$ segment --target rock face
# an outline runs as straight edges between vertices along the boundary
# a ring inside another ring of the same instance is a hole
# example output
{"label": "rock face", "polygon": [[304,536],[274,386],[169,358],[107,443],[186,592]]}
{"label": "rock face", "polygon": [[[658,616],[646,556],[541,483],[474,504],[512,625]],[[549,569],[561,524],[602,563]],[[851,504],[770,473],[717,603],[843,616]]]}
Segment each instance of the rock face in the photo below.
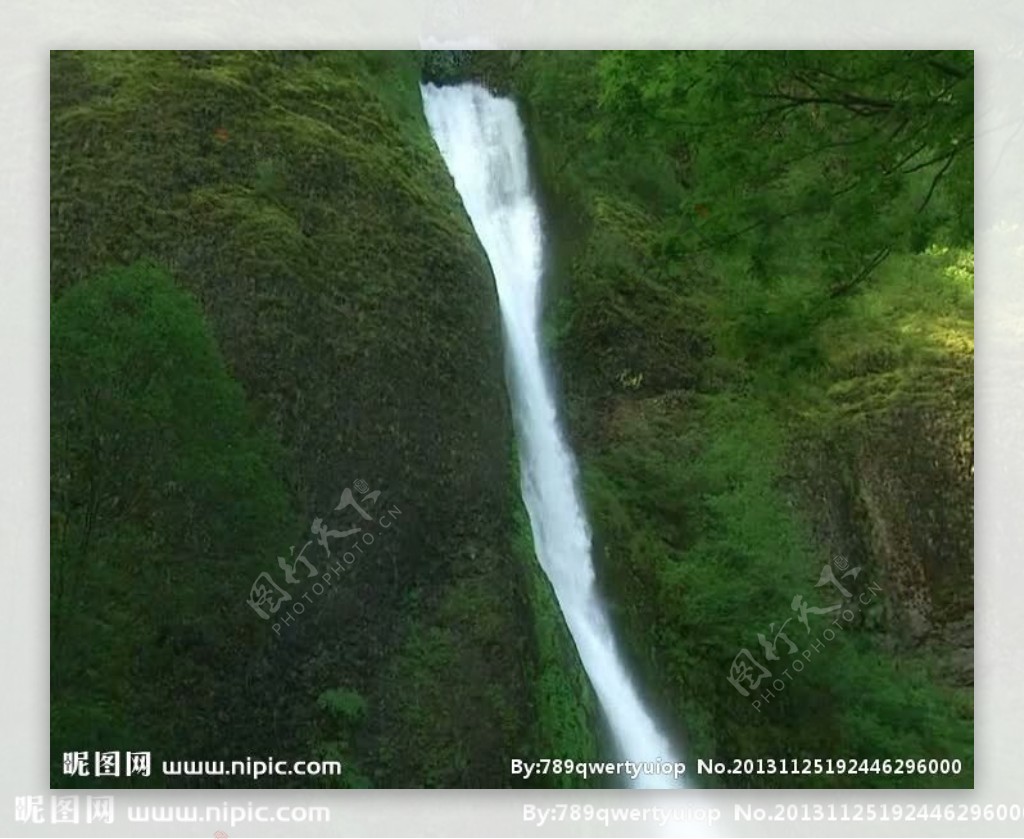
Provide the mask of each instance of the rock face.
{"label": "rock face", "polygon": [[[224,620],[254,621],[246,603],[255,570],[277,571],[277,558],[310,539],[311,521],[331,516],[344,489],[359,481],[401,516],[278,641],[271,633],[236,654],[252,661],[258,685],[220,685],[274,711],[274,749],[300,758],[327,747],[357,766],[357,784],[507,786],[507,759],[538,735],[534,703],[539,653],[532,604],[550,595],[534,581],[531,554],[513,550],[518,502],[497,303],[490,270],[422,117],[416,54],[162,52],[158,53],[53,53],[51,78],[52,296],[58,302],[67,289],[105,270],[144,259],[158,265],[199,303],[230,375],[241,384],[255,422],[280,443],[279,474],[292,509],[279,531],[284,539],[217,571],[217,584],[238,609]],[[120,691],[82,676],[74,691],[86,703],[119,702]],[[198,555],[175,578],[182,589],[209,584],[204,558]],[[242,720],[223,739],[240,755],[254,752]],[[74,723],[55,729],[54,752],[71,748]],[[357,693],[357,700],[326,699],[318,711],[316,695],[334,688]],[[151,632],[144,620],[138,627],[138,655],[145,660]],[[172,635],[184,616],[164,615]],[[164,708],[171,717],[202,711]],[[215,520],[217,509],[195,513]]]}
{"label": "rock face", "polygon": [[[818,525],[817,539],[865,562],[887,588],[886,622],[894,644],[932,649],[956,684],[973,684],[973,398],[971,357],[950,356],[938,368],[919,371],[916,389],[900,384],[886,386],[883,399],[859,399],[836,414],[834,426],[815,443],[808,439],[806,450],[817,454],[807,460],[807,484],[818,489],[805,497],[805,505]],[[856,390],[871,391],[871,375],[857,382]]]}

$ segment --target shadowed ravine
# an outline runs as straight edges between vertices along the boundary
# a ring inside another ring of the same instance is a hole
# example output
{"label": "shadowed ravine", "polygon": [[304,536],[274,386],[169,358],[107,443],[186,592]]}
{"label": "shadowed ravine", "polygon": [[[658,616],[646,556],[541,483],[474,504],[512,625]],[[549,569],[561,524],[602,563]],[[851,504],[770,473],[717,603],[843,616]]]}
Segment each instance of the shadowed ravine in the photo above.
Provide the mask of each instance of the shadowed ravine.
{"label": "shadowed ravine", "polygon": [[[497,286],[507,343],[509,381],[521,464],[522,494],[530,519],[536,553],[552,586],[584,667],[600,701],[622,759],[636,762],[675,761],[672,747],[648,713],[620,655],[603,605],[596,589],[589,528],[581,503],[574,458],[560,432],[555,399],[546,376],[539,333],[540,286],[543,272],[543,239],[539,209],[531,190],[524,133],[514,104],[475,85],[440,87],[429,85],[422,88],[426,118],[477,234],[489,258]],[[641,775],[630,784],[647,788],[673,786],[672,775]]]}

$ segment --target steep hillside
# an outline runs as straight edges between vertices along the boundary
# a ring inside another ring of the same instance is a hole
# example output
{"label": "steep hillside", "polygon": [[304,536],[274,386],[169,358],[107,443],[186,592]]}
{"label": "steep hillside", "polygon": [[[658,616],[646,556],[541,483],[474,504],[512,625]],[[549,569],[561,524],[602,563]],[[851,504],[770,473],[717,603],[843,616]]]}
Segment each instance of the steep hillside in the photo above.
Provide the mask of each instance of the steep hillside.
{"label": "steep hillside", "polygon": [[[972,784],[973,434],[973,259],[971,214],[969,53],[938,57],[910,54],[856,54],[826,68],[813,54],[620,54],[526,53],[461,54],[435,63],[442,71],[479,79],[516,97],[526,120],[548,212],[550,288],[548,327],[596,533],[604,587],[646,687],[691,757],[959,757],[966,769],[958,778],[918,776],[858,778],[858,785],[968,785]],[[872,79],[872,105],[842,99],[805,106],[802,86],[831,84],[830,79]],[[849,785],[847,777],[729,777],[728,785]],[[882,135],[898,129],[914,136],[907,147]],[[786,666],[817,642],[813,658]],[[771,671],[755,690],[749,678]],[[897,99],[911,88],[915,106]]]}
{"label": "steep hillside", "polygon": [[[52,660],[54,784],[65,784],[59,757],[65,750],[124,746],[169,758],[341,756],[347,785],[508,785],[508,759],[538,741],[557,747],[556,728],[582,752],[593,747],[592,719],[576,725],[545,715],[562,694],[582,703],[574,658],[531,553],[523,553],[496,299],[491,274],[421,115],[419,55],[340,53],[62,52],[53,54],[51,135],[53,346],[53,394],[55,520]],[[91,491],[91,473],[62,452],[103,452],[112,418],[123,414],[155,430],[118,455],[118,484]],[[246,602],[262,571],[294,597],[263,621]],[[280,564],[312,539],[304,553],[318,573],[289,585]],[[180,312],[189,336],[164,335],[167,313]],[[203,380],[181,343],[201,345]],[[143,504],[125,505],[148,474]],[[330,558],[317,540],[318,523],[327,528]],[[354,537],[361,510],[374,520]],[[80,422],[83,404],[92,404],[92,422]],[[308,785],[306,779],[273,779],[274,784]],[[170,504],[186,518],[163,519]]]}

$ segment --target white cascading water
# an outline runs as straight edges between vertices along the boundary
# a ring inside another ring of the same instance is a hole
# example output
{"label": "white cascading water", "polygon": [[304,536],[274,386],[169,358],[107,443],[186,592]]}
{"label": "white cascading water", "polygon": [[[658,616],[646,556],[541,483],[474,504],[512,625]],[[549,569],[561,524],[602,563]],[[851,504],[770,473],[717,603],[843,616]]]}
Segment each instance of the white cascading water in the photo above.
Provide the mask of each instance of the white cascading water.
{"label": "white cascading water", "polygon": [[[422,90],[426,119],[489,260],[495,277],[507,342],[509,381],[521,462],[522,494],[530,519],[537,556],[552,585],[578,653],[604,711],[622,759],[635,762],[675,762],[671,745],[648,713],[618,651],[606,612],[596,589],[589,528],[580,499],[575,461],[561,434],[553,394],[545,372],[540,339],[540,289],[543,270],[543,243],[539,209],[531,190],[524,132],[514,103],[473,84],[439,87],[428,84]],[[679,786],[670,774],[641,774],[629,783],[648,788]]]}

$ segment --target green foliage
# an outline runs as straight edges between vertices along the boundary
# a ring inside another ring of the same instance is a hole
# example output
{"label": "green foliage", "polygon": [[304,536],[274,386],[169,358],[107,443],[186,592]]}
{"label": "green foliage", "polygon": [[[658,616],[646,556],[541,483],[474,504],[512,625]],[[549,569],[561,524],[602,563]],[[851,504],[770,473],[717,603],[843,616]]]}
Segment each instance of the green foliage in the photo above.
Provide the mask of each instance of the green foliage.
{"label": "green foliage", "polygon": [[356,753],[354,741],[359,728],[366,716],[368,708],[366,700],[357,692],[340,688],[326,690],[317,698],[317,706],[328,715],[330,721],[320,733],[316,752],[320,758],[339,760],[342,764],[341,776],[323,778],[325,785],[349,788],[366,788],[371,786],[369,780],[355,765],[353,758]]}
{"label": "green foliage", "polygon": [[816,274],[822,294],[840,294],[859,283],[877,259],[896,249],[920,249],[941,229],[968,242],[973,232],[973,53],[952,51],[740,52],[610,53],[599,64],[603,118],[597,125],[616,144],[658,145],[670,154],[681,148],[692,189],[685,206],[680,206],[675,231],[688,250],[741,253],[748,269],[764,280],[799,271]]}
{"label": "green foliage", "polygon": [[[907,639],[904,613],[915,596],[931,600],[937,627],[966,613],[971,586],[972,320],[973,315],[971,55],[963,53],[753,53],[529,53],[515,72],[513,87],[525,114],[550,222],[548,335],[554,340],[596,539],[600,576],[635,667],[685,754],[705,756],[958,756],[969,768],[953,785],[971,784],[973,708],[969,691],[942,665],[952,648]],[[742,648],[758,651],[756,635],[788,619],[795,594],[812,601],[820,569],[841,549],[883,583],[884,596],[759,713],[728,682],[729,665]],[[901,561],[922,563],[930,580],[908,591],[900,587]],[[948,784],[949,778],[859,778],[858,784]],[[729,780],[756,786],[780,782],[763,776]],[[821,777],[805,783],[846,785],[848,779]]]}
{"label": "green foliage", "polygon": [[[76,284],[53,306],[51,326],[51,460],[52,466],[51,641],[52,735],[54,743],[77,750],[123,748],[182,754],[201,749],[206,759],[254,752],[265,715],[243,688],[247,677],[274,663],[244,604],[245,591],[290,518],[284,487],[276,470],[280,454],[273,440],[256,430],[241,387],[230,377],[197,304],[162,268],[141,262]],[[240,742],[238,732],[252,725],[248,742]],[[227,719],[237,728],[232,734],[221,730]]]}
{"label": "green foliage", "polygon": [[334,718],[346,723],[358,722],[365,717],[367,709],[366,701],[361,695],[353,691],[342,689],[331,689],[321,694],[317,700],[318,707],[327,712]]}
{"label": "green foliage", "polygon": [[[859,624],[856,631],[828,646],[766,706],[757,711],[727,681],[730,663],[743,647],[758,651],[756,636],[794,616],[789,607],[795,594],[817,603],[815,582],[829,554],[810,540],[806,524],[780,487],[787,442],[776,412],[760,401],[739,395],[720,395],[687,402],[684,411],[653,410],[587,461],[586,490],[605,548],[601,560],[602,575],[618,606],[617,618],[641,670],[656,691],[657,703],[675,723],[687,754],[723,757],[754,754],[794,757],[825,755],[868,757],[910,755],[970,757],[972,736],[970,702],[965,709],[952,690],[937,687],[920,653],[883,654],[879,625]],[[779,778],[729,778],[728,784],[773,785]],[[821,777],[806,783],[847,785],[849,779]],[[794,620],[787,629],[798,642],[803,631]],[[893,778],[876,778],[867,782],[890,786]],[[829,626],[823,618],[815,633]]]}

